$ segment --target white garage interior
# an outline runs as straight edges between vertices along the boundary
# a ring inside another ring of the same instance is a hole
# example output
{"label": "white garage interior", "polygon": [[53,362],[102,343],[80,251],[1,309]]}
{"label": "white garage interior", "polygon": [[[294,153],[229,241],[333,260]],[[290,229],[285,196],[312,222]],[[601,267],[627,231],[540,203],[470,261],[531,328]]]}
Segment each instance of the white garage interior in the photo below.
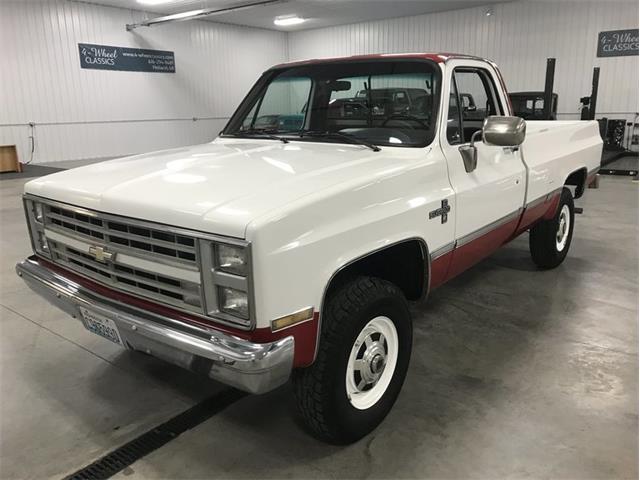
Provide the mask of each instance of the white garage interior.
{"label": "white garage interior", "polygon": [[[232,1],[178,1],[146,7],[151,11],[143,12],[136,0],[99,2],[2,2],[2,70],[9,73],[3,80],[3,104],[0,137],[1,144],[16,144],[21,161],[31,161],[31,136],[35,137],[33,164],[115,157],[205,142],[223,126],[262,71],[279,63],[304,59],[393,52],[457,52],[490,58],[500,65],[510,91],[543,90],[547,57],[557,58],[555,89],[559,96],[558,118],[569,119],[579,118],[579,98],[591,94],[592,67],[602,66],[597,116],[615,116],[632,122],[639,93],[633,80],[638,71],[636,57],[596,58],[597,33],[636,25],[635,2],[610,2],[536,1],[478,4],[472,1],[389,1],[293,1],[211,16],[206,20],[183,21],[126,31],[125,26],[149,18],[205,7],[225,8],[240,3]],[[142,75],[126,72],[111,74],[78,68],[77,43],[108,44],[175,51],[176,75]],[[290,12],[309,20],[297,26],[277,27],[272,20]]]}
{"label": "white garage interior", "polygon": [[[0,238],[2,253],[0,276],[0,477],[5,478],[101,478],[131,476],[138,478],[637,478],[638,469],[638,2],[622,0],[421,0],[264,0],[8,0],[0,2],[0,167]],[[15,273],[15,265],[32,254],[22,197],[25,182],[45,175],[122,157],[213,142],[262,73],[274,65],[303,60],[407,52],[457,53],[495,61],[510,92],[544,92],[549,59],[555,59],[552,92],[557,94],[556,120],[579,120],[590,113],[599,124],[604,146],[600,175],[576,205],[578,209],[571,253],[558,269],[539,271],[531,261],[526,233],[410,307],[413,324],[413,353],[403,390],[390,414],[375,431],[349,446],[328,445],[308,436],[295,410],[290,383],[263,395],[245,395],[202,375],[105,341],[31,291]],[[173,52],[173,71],[150,72],[81,68],[84,44]],[[600,33],[635,29],[635,53],[598,57]]]}

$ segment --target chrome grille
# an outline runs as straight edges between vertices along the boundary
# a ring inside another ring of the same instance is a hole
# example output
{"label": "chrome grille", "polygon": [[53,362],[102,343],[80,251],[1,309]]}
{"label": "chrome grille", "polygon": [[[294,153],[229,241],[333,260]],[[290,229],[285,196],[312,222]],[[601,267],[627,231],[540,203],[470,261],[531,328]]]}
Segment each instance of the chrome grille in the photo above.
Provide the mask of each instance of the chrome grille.
{"label": "chrome grille", "polygon": [[164,302],[201,313],[202,309],[200,285],[195,283],[173,278],[156,273],[115,263],[100,263],[92,256],[56,241],[50,240],[49,245],[53,261],[94,279],[102,283],[110,284],[126,291],[157,299]]}
{"label": "chrome grille", "polygon": [[45,223],[61,232],[68,232],[92,241],[98,240],[107,245],[112,245],[120,250],[129,249],[133,252],[145,253],[145,257],[152,256],[169,260],[178,264],[196,265],[197,260],[195,239],[187,236],[127,223],[125,219],[118,221],[102,218],[98,215],[85,213],[46,204],[44,208]]}
{"label": "chrome grille", "polygon": [[[44,230],[50,232],[47,238],[52,260],[57,263],[81,274],[124,291],[147,297],[200,314],[204,312],[201,287],[199,280],[199,265],[195,237],[173,232],[170,228],[163,230],[145,223],[83,209],[43,203]],[[100,246],[114,255],[113,261],[104,262],[87,252],[91,246]],[[166,274],[170,271],[180,279]],[[123,255],[129,256],[126,262]]]}

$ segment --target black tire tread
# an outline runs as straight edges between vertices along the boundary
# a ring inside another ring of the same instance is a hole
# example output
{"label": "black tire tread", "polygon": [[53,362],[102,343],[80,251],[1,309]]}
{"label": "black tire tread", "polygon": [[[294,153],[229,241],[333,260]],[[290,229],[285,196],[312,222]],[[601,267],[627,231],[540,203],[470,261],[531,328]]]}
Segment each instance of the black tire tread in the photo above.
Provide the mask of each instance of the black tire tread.
{"label": "black tire tread", "polygon": [[329,388],[323,385],[323,381],[329,376],[325,374],[328,367],[330,353],[334,348],[335,344],[343,338],[349,325],[349,321],[354,312],[383,295],[393,295],[404,299],[402,292],[394,284],[375,277],[357,277],[336,291],[327,301],[321,328],[321,338],[318,349],[317,357],[313,365],[307,368],[294,371],[292,378],[298,410],[312,434],[321,440],[331,443],[343,443],[337,432],[332,431],[326,420],[325,403],[323,396],[329,392]]}
{"label": "black tire tread", "polygon": [[[574,206],[573,197],[570,190],[565,186],[562,191],[556,214],[552,219],[538,222],[535,226],[530,229],[529,240],[529,248],[532,259],[537,266],[542,269],[551,269],[556,267],[563,261],[570,246],[574,225]],[[564,204],[568,205],[572,216],[570,228],[571,228],[570,236],[563,252],[557,252],[555,245],[555,237],[559,212],[560,212]]]}

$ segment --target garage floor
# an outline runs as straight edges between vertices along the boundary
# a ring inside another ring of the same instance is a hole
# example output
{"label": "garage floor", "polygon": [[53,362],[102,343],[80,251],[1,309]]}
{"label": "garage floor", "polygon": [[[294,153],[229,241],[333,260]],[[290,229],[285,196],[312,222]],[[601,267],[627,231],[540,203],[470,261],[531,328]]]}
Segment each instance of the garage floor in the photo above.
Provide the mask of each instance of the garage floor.
{"label": "garage floor", "polygon": [[[320,444],[302,432],[293,416],[289,385],[265,396],[244,398],[122,471],[118,476],[202,478],[207,477],[240,478],[328,477],[339,478],[498,478],[502,477],[567,478],[638,478],[638,184],[627,178],[602,178],[600,190],[589,190],[581,203],[586,213],[578,217],[573,246],[565,263],[555,271],[537,272],[529,258],[526,235],[431,295],[429,303],[414,307],[415,344],[409,375],[395,408],[379,429],[355,445],[341,448]],[[13,273],[14,263],[31,253],[19,197],[25,179],[0,181],[0,291],[0,383],[0,474],[1,478],[65,476],[222,389],[220,385],[140,354],[126,352],[89,333],[31,293]]]}

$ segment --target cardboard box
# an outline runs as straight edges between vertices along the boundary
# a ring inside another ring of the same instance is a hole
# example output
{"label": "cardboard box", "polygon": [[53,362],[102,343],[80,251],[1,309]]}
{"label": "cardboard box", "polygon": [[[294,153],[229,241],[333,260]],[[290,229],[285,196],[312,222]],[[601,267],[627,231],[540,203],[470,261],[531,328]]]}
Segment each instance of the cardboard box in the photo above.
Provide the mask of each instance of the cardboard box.
{"label": "cardboard box", "polygon": [[0,172],[22,172],[22,167],[18,159],[17,149],[15,145],[0,145]]}

